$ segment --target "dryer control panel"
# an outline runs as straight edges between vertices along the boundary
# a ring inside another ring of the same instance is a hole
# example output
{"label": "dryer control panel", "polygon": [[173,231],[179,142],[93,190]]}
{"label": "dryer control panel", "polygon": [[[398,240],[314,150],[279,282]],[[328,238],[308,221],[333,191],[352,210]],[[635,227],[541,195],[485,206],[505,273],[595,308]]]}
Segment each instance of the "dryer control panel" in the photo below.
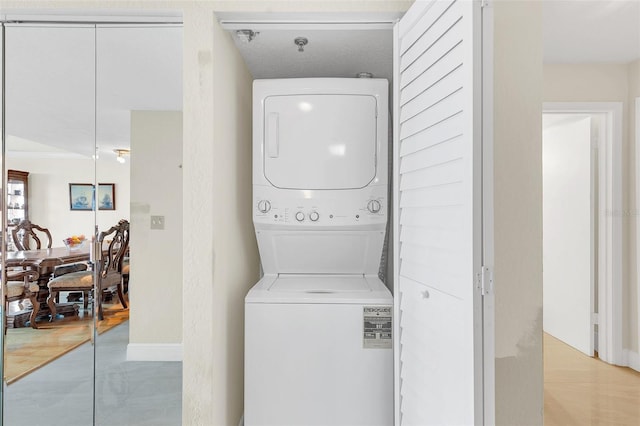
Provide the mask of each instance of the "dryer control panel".
{"label": "dryer control panel", "polygon": [[254,186],[253,207],[253,217],[256,227],[263,225],[283,225],[313,227],[353,226],[378,224],[386,224],[387,218],[388,202],[385,185],[369,187],[365,189],[337,191],[307,190],[275,190],[269,187]]}

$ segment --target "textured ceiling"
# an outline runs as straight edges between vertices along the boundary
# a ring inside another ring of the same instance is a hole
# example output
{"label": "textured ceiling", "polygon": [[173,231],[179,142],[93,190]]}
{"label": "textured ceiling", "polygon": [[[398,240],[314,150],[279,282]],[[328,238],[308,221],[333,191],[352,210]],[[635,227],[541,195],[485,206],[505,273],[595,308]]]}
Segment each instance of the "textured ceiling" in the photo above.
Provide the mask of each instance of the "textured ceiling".
{"label": "textured ceiling", "polygon": [[[374,77],[392,79],[392,41],[393,35],[391,29],[360,29],[348,30],[310,29],[268,29],[261,29],[255,38],[249,42],[243,42],[237,35],[235,30],[230,31],[234,40],[252,75],[255,79],[272,78],[332,77],[356,77],[358,73],[365,72],[371,73]],[[302,53],[298,51],[298,47],[293,41],[298,37],[303,37],[309,40]]]}

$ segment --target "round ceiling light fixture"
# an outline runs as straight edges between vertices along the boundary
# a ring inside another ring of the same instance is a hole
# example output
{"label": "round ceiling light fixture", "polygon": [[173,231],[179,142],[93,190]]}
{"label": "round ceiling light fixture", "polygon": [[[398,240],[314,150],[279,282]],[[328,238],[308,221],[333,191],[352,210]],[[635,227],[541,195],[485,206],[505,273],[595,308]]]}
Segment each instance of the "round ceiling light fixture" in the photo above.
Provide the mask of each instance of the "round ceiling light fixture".
{"label": "round ceiling light fixture", "polygon": [[120,163],[125,163],[125,159],[124,156],[130,154],[130,150],[128,149],[114,149],[114,151],[116,154],[117,155],[116,160]]}

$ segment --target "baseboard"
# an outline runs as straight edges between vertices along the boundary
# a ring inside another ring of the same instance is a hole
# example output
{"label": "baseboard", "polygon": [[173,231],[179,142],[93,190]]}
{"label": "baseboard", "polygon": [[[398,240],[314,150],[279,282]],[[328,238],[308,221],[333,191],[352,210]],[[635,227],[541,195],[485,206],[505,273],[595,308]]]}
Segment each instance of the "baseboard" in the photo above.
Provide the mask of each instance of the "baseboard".
{"label": "baseboard", "polygon": [[624,356],[626,363],[627,366],[635,370],[640,372],[640,353],[636,352],[626,349],[625,348],[624,352]]}
{"label": "baseboard", "polygon": [[628,366],[633,369],[640,372],[640,353],[625,349],[624,352],[625,359]]}
{"label": "baseboard", "polygon": [[183,361],[183,347],[181,343],[179,344],[157,344],[129,343],[127,346],[127,361]]}

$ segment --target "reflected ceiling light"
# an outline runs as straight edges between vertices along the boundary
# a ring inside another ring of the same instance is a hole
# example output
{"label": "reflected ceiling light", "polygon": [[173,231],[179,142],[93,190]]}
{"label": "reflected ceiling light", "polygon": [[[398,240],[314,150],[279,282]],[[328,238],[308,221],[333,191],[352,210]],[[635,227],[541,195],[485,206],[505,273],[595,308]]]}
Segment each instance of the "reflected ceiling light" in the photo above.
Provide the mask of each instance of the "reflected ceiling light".
{"label": "reflected ceiling light", "polygon": [[124,156],[130,154],[130,150],[128,149],[114,149],[114,151],[117,155],[116,160],[120,163],[125,163],[125,159]]}
{"label": "reflected ceiling light", "polygon": [[332,145],[329,145],[328,149],[329,149],[330,154],[336,156],[345,156],[346,150],[346,145],[344,144],[336,144]]}
{"label": "reflected ceiling light", "polygon": [[313,105],[311,103],[307,102],[300,102],[298,105],[299,109],[304,112],[308,112],[312,110],[313,109]]}

